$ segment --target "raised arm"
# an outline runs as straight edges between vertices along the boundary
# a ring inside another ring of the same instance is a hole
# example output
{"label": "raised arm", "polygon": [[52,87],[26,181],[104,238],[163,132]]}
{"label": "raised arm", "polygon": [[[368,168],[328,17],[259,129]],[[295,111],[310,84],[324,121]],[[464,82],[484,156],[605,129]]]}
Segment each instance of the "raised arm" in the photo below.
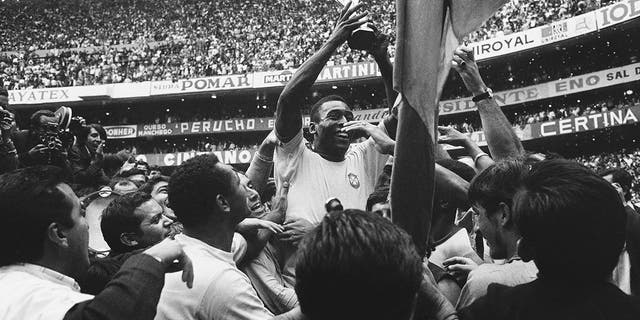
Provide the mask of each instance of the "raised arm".
{"label": "raised arm", "polygon": [[273,164],[273,159],[274,151],[278,141],[275,131],[271,131],[261,144],[251,162],[246,172],[246,176],[250,179],[253,184],[255,190],[260,194],[262,194],[267,183]]}
{"label": "raised arm", "polygon": [[302,127],[302,117],[300,108],[304,102],[304,98],[327,62],[336,49],[346,41],[352,32],[367,21],[365,18],[367,13],[362,13],[354,16],[355,11],[363,7],[363,5],[358,5],[351,8],[351,2],[348,2],[341,12],[334,31],[325,44],[310,58],[299,68],[285,87],[278,100],[276,114],[276,132],[280,140],[285,143],[289,141],[298,134]]}
{"label": "raised arm", "polygon": [[[491,156],[498,160],[522,155],[524,151],[523,147],[512,126],[496,102],[493,98],[485,98],[476,103]],[[480,76],[479,69],[474,57],[473,50],[464,46],[455,49],[452,66],[459,73],[469,91],[476,97],[487,92],[487,87]]]}
{"label": "raised arm", "polygon": [[464,147],[469,156],[474,159],[474,165],[477,172],[480,172],[495,163],[493,159],[483,151],[476,143],[471,140],[469,136],[465,135],[451,127],[439,126],[438,129],[440,135],[438,141],[439,144],[448,144],[454,146]]}

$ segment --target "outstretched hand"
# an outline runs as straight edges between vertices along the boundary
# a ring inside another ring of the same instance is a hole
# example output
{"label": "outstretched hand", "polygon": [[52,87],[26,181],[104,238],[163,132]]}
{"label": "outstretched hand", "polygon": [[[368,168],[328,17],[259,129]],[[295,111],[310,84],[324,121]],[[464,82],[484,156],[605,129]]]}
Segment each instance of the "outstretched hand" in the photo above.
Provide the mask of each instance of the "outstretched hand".
{"label": "outstretched hand", "polygon": [[468,136],[451,127],[445,126],[438,126],[439,137],[438,138],[438,143],[448,144],[454,146],[464,146],[468,142],[469,138]]}
{"label": "outstretched hand", "polygon": [[172,272],[176,272],[182,270],[182,281],[186,283],[188,288],[192,288],[194,276],[192,263],[190,259],[184,251],[181,244],[171,238],[168,238],[142,252],[160,261],[165,268],[165,272],[171,273]]}
{"label": "outstretched hand", "polygon": [[354,14],[356,10],[363,8],[364,6],[362,3],[352,7],[352,3],[350,0],[344,7],[340,13],[340,16],[337,22],[333,32],[330,38],[330,40],[334,39],[339,41],[341,44],[347,41],[352,32],[361,26],[369,21],[368,17],[368,12],[364,12],[359,14]]}
{"label": "outstretched hand", "polygon": [[472,49],[464,45],[457,48],[454,52],[452,62],[452,66],[458,73],[461,77],[467,89],[475,96],[484,93],[487,88],[483,81],[479,72],[479,68],[475,60],[474,53]]}

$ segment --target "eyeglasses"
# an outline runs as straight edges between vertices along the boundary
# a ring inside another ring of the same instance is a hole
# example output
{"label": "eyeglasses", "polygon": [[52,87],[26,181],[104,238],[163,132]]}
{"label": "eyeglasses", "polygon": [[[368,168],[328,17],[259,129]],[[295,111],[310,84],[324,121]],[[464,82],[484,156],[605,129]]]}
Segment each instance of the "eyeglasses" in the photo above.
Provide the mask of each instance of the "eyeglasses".
{"label": "eyeglasses", "polygon": [[354,117],[353,112],[352,112],[348,110],[330,110],[322,121],[327,120],[338,121],[342,119],[343,117],[348,121],[353,121]]}
{"label": "eyeglasses", "polygon": [[106,187],[103,187],[99,190],[89,194],[83,198],[80,202],[81,209],[84,213],[89,206],[93,201],[99,198],[106,198],[112,195],[121,196],[122,194],[116,191],[112,190],[109,186],[104,186]]}

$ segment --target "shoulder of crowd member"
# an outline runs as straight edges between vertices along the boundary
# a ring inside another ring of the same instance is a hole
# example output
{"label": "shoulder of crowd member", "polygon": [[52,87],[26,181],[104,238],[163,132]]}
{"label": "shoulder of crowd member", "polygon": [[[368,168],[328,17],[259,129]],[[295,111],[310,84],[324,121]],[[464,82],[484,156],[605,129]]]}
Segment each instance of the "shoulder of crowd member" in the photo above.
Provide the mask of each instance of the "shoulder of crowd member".
{"label": "shoulder of crowd member", "polygon": [[143,249],[130,252],[102,258],[97,258],[92,260],[86,275],[85,278],[81,280],[80,284],[82,292],[97,295],[105,288],[108,282],[112,279],[122,266],[126,260],[135,255],[141,253]]}

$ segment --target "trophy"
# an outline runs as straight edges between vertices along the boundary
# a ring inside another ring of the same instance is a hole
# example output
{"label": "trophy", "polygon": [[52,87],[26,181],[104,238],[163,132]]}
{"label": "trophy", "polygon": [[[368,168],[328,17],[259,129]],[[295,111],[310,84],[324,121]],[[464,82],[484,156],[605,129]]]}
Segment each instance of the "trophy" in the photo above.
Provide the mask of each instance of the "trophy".
{"label": "trophy", "polygon": [[[351,35],[348,40],[349,47],[355,50],[365,50],[369,48],[375,39],[375,34],[373,29],[369,26],[367,22],[357,29],[353,31]],[[351,6],[355,6],[359,4],[359,0],[351,0]],[[344,6],[350,0],[336,0]]]}

